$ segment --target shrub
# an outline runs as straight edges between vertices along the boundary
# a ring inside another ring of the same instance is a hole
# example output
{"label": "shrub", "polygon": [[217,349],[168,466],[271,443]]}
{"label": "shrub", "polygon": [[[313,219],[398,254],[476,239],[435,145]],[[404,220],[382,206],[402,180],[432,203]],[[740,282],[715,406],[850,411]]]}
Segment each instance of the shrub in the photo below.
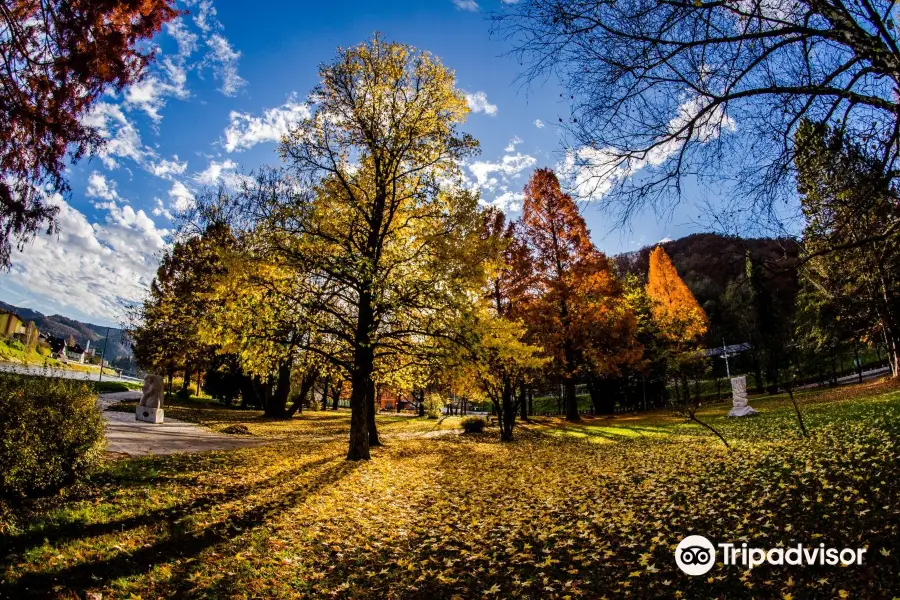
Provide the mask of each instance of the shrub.
{"label": "shrub", "polygon": [[181,401],[189,401],[191,398],[191,394],[189,390],[183,388],[178,390],[175,394],[175,399]]}
{"label": "shrub", "polygon": [[462,418],[461,425],[465,433],[481,433],[487,424],[485,418],[474,416]]}
{"label": "shrub", "polygon": [[104,421],[89,383],[68,379],[0,374],[0,496],[7,497],[37,496],[54,492],[87,476],[100,460],[104,446]]}
{"label": "shrub", "polygon": [[235,424],[222,429],[223,433],[235,435],[252,435],[249,429],[245,425],[241,424]]}
{"label": "shrub", "polygon": [[107,381],[101,382],[94,382],[93,387],[94,391],[100,393],[106,393],[125,392],[141,388],[138,386],[130,385],[123,382]]}

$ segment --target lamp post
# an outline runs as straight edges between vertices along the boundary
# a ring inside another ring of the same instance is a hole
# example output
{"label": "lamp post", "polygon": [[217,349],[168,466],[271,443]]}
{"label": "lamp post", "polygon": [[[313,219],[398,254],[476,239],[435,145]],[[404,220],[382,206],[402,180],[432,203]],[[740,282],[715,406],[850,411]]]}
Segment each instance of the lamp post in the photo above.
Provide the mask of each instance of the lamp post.
{"label": "lamp post", "polygon": [[111,327],[107,327],[107,333],[103,349],[100,355],[100,370],[99,374],[98,383],[102,382],[103,357],[104,357],[106,349],[109,343]]}
{"label": "lamp post", "polygon": [[728,360],[729,356],[727,350],[727,346],[726,346],[724,338],[723,339],[723,357],[725,361],[727,377],[730,379],[730,368]]}

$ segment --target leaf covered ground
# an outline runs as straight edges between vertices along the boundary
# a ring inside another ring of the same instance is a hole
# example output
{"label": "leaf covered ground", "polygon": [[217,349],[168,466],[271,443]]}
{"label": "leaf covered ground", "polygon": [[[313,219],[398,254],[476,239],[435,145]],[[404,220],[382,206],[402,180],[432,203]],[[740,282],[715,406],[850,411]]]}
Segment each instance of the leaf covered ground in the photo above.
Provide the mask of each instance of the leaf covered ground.
{"label": "leaf covered ground", "polygon": [[[900,512],[900,390],[882,384],[803,394],[803,409],[815,437],[800,440],[790,406],[783,397],[752,402],[763,414],[751,420],[725,421],[726,404],[709,406],[700,414],[719,426],[736,450],[729,452],[705,430],[681,424],[666,413],[588,420],[575,426],[545,418],[518,430],[515,443],[499,444],[495,427],[480,435],[428,435],[435,428],[453,428],[454,420],[434,421],[384,415],[381,422],[388,444],[375,450],[371,462],[345,462],[346,414],[311,412],[288,423],[262,421],[245,412],[193,407],[194,419],[214,429],[241,422],[254,434],[272,437],[270,444],[236,451],[110,461],[88,486],[61,497],[4,509],[0,596],[81,598],[86,591],[102,592],[104,598],[618,598],[892,598],[899,596]],[[764,566],[748,571],[718,564],[704,577],[687,577],[676,568],[672,551],[682,536],[700,533],[715,541],[749,542],[763,548],[801,544],[868,548],[863,566]]]}

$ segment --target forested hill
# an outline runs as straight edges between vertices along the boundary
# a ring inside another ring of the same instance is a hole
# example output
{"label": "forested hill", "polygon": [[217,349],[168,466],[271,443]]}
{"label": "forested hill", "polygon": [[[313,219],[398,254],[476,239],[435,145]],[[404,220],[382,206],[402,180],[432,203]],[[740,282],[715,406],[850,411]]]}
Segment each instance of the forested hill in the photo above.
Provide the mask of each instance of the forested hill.
{"label": "forested hill", "polygon": [[[750,322],[752,311],[749,306],[752,290],[747,276],[748,258],[760,274],[758,285],[764,288],[770,296],[773,310],[781,320],[793,314],[795,297],[798,289],[797,274],[795,268],[799,247],[793,240],[785,239],[730,237],[712,233],[699,233],[661,244],[671,258],[678,272],[709,316],[710,327],[706,342],[708,346],[719,346],[724,339],[730,344],[750,341],[755,325]],[[621,274],[634,273],[646,281],[649,265],[649,257],[654,245],[640,250],[615,256],[614,260]]]}
{"label": "forested hill", "polygon": [[[40,332],[64,339],[74,336],[75,340],[84,347],[89,340],[91,345],[99,350],[104,348],[107,334],[107,327],[82,322],[60,315],[53,315],[47,316],[40,312],[28,308],[16,306],[0,301],[0,310],[10,311],[15,313],[26,322],[33,321]],[[130,348],[123,343],[123,330],[116,328],[109,329],[110,347],[108,351],[104,351],[106,358],[112,362],[131,362],[132,356]]]}

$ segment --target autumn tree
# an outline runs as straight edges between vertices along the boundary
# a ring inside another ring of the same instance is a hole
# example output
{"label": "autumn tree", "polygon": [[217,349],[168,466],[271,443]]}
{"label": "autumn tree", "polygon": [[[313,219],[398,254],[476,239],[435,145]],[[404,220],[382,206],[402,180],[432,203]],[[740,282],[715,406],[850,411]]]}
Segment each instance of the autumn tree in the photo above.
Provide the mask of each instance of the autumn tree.
{"label": "autumn tree", "polygon": [[579,420],[575,385],[578,378],[593,371],[600,374],[613,372],[621,363],[639,357],[640,349],[634,344],[633,335],[634,321],[624,302],[623,290],[607,257],[594,247],[585,223],[571,197],[562,191],[556,176],[550,169],[540,169],[534,173],[525,189],[521,234],[532,250],[537,297],[530,314],[536,340],[553,358],[554,370],[563,383],[566,419]]}
{"label": "autumn tree", "polygon": [[652,303],[652,314],[662,337],[670,347],[668,360],[670,373],[675,381],[676,387],[681,383],[681,392],[684,402],[688,403],[691,397],[688,381],[690,377],[698,381],[708,366],[704,358],[697,353],[697,344],[706,331],[708,325],[706,315],[680,276],[663,248],[659,246],[651,252],[647,288],[647,294]]}
{"label": "autumn tree", "polygon": [[311,117],[300,122],[282,141],[281,153],[300,178],[302,187],[313,191],[313,198],[271,206],[264,227],[274,255],[282,257],[282,264],[297,270],[297,296],[313,318],[311,327],[349,348],[348,358],[336,364],[350,379],[351,420],[348,459],[369,459],[371,413],[374,409],[373,378],[378,361],[413,353],[422,337],[453,334],[445,326],[455,304],[467,298],[463,281],[472,273],[471,258],[463,255],[469,236],[477,236],[477,200],[473,195],[445,184],[459,178],[459,161],[474,152],[478,143],[456,130],[469,112],[465,97],[455,86],[453,74],[430,54],[377,36],[370,41],[338,52],[336,60],[320,68],[321,82],[310,95],[315,101]]}
{"label": "autumn tree", "polygon": [[[340,349],[314,333],[305,305],[294,295],[303,275],[280,263],[280,256],[272,252],[270,235],[262,223],[268,207],[284,205],[294,196],[295,181],[282,170],[266,167],[243,179],[237,189],[221,189],[199,195],[195,207],[181,215],[180,234],[190,240],[202,238],[206,231],[227,231],[230,237],[216,247],[220,270],[204,279],[204,290],[198,295],[203,307],[194,322],[199,339],[220,354],[234,357],[223,365],[236,374],[241,386],[242,403],[257,404],[263,408],[265,416],[277,419],[289,418],[302,409],[305,397],[318,378],[322,352],[328,352],[339,359]],[[292,392],[296,392],[290,407],[286,407]],[[300,193],[301,198],[309,198],[309,193]]]}
{"label": "autumn tree", "polygon": [[206,295],[216,278],[227,271],[221,255],[233,245],[233,237],[226,227],[210,225],[202,234],[176,241],[164,254],[146,299],[137,309],[128,328],[130,337],[134,344],[134,353],[139,365],[146,369],[168,374],[170,378],[176,370],[184,372],[183,389],[188,389],[192,373],[201,371],[215,349],[215,345],[203,339],[200,333],[200,325],[210,312],[209,300]]}
{"label": "autumn tree", "polygon": [[466,328],[470,336],[465,346],[466,350],[463,356],[462,370],[475,381],[485,397],[492,403],[498,419],[501,441],[512,441],[516,417],[525,396],[517,393],[532,373],[546,364],[549,358],[541,356],[542,349],[524,341],[527,331],[524,322],[499,315],[495,307],[486,301],[472,317]]}
{"label": "autumn tree", "polygon": [[[635,341],[643,349],[640,358],[624,366],[621,370],[620,382],[626,394],[631,394],[631,407],[643,406],[645,408],[664,405],[668,377],[667,346],[661,335],[659,326],[653,317],[653,303],[647,293],[646,286],[636,274],[629,273],[624,275],[622,283],[628,308],[635,319]],[[591,384],[588,388],[597,413],[608,411],[609,407],[603,405],[604,400],[600,395],[603,390],[597,389],[597,385]]]}
{"label": "autumn tree", "polygon": [[687,286],[678,274],[671,260],[662,247],[657,245],[650,257],[647,293],[653,303],[652,313],[664,336],[678,344],[686,344],[697,341],[706,332],[707,326],[706,315]]}
{"label": "autumn tree", "polygon": [[21,247],[42,228],[54,232],[57,207],[45,201],[47,193],[68,193],[69,187],[64,176],[66,153],[76,160],[103,143],[96,130],[84,122],[84,117],[97,100],[110,90],[119,91],[138,80],[153,56],[153,50],[145,42],[179,14],[171,0],[7,0],[0,6],[0,57],[4,65],[0,72],[0,267],[8,267],[13,240]]}
{"label": "autumn tree", "polygon": [[485,283],[481,299],[459,324],[460,329],[466,332],[466,340],[460,347],[455,368],[457,388],[476,390],[492,403],[499,422],[501,441],[511,441],[518,412],[526,418],[527,385],[534,373],[548,362],[548,358],[541,356],[543,349],[529,342],[529,332],[522,319],[527,315],[531,301],[530,293],[535,282],[530,249],[517,232],[516,223],[507,223],[504,214],[498,211],[489,210],[484,213],[485,226],[483,236],[490,259],[487,264]]}

